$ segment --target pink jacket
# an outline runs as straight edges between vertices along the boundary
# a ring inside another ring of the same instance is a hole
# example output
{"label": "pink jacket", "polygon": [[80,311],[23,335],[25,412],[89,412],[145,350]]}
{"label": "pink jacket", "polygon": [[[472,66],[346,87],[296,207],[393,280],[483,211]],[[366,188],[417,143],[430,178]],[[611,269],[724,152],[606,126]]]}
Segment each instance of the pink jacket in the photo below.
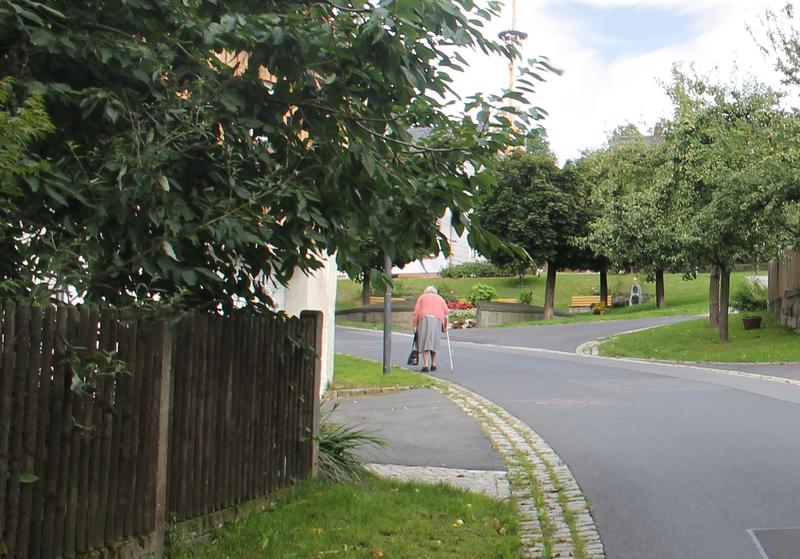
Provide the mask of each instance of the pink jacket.
{"label": "pink jacket", "polygon": [[443,325],[443,329],[447,329],[447,320],[449,312],[445,300],[437,294],[433,293],[426,293],[417,298],[412,318],[412,325],[416,329],[421,319],[426,316],[433,316],[439,319]]}

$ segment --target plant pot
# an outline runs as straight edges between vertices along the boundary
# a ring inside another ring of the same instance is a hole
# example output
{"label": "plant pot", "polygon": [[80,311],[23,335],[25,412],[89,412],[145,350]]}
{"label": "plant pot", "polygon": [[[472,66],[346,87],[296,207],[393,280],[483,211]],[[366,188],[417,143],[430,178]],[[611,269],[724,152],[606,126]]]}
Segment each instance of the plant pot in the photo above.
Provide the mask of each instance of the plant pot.
{"label": "plant pot", "polygon": [[761,316],[743,316],[742,319],[745,330],[749,330],[756,329],[760,328],[761,324],[762,318]]}

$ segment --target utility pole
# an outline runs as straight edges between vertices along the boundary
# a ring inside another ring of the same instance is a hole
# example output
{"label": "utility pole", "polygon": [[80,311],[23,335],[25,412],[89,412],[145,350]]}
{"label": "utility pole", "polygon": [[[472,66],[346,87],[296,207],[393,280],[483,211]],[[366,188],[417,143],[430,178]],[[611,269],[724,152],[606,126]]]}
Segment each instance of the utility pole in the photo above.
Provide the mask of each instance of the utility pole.
{"label": "utility pole", "polygon": [[390,255],[384,254],[384,270],[386,282],[386,287],[384,299],[383,350],[383,374],[389,375],[391,371],[391,335],[392,331],[391,327],[392,323],[392,287],[391,283],[392,277],[392,261]]}
{"label": "utility pole", "polygon": [[[527,33],[520,31],[516,28],[517,13],[516,8],[516,0],[512,0],[512,15],[511,28],[500,32],[497,36],[508,46],[514,45],[519,46],[528,37]],[[515,82],[515,59],[510,59],[508,64],[509,74],[509,90],[513,89]],[[512,99],[509,103],[513,103]]]}

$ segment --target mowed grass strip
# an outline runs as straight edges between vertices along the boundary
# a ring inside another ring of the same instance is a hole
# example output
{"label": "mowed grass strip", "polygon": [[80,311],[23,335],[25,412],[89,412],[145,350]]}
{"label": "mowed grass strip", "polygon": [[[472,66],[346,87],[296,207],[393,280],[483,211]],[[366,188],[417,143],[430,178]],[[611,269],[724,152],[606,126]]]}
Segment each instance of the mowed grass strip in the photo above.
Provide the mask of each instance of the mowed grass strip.
{"label": "mowed grass strip", "polygon": [[273,559],[344,558],[369,558],[373,557],[435,559],[469,558],[480,559],[510,559],[520,557],[519,519],[510,502],[498,500],[442,485],[424,485],[369,478],[359,485],[305,482],[278,494],[268,509],[221,529],[205,544],[183,547],[173,556],[183,559],[208,558],[243,558],[264,557]]}
{"label": "mowed grass strip", "polygon": [[[338,353],[335,355],[334,378],[328,390],[338,390],[350,388],[374,388],[396,386],[407,386],[415,388],[432,386],[432,381],[430,377],[393,366],[391,374],[384,375],[382,369],[382,363],[345,354]],[[410,352],[410,341],[409,347],[404,349]]]}
{"label": "mowed grass strip", "polygon": [[[685,280],[682,273],[665,274],[665,296],[667,308],[656,310],[654,297],[642,305],[611,309],[605,315],[577,314],[568,318],[554,319],[551,323],[592,320],[614,320],[645,317],[700,314],[708,311],[708,297],[709,273],[699,273],[695,279]],[[545,286],[545,276],[538,277],[526,276],[521,280],[516,277],[470,278],[447,279],[443,278],[399,278],[395,279],[402,291],[407,291],[406,299],[413,299],[421,293],[427,285],[443,287],[453,291],[457,298],[465,299],[473,285],[481,283],[494,287],[500,298],[518,298],[523,291],[533,291],[533,304],[539,306],[543,305]],[[558,272],[555,295],[555,309],[568,313],[571,297],[577,295],[589,295],[594,290],[599,292],[599,273]],[[622,292],[628,294],[634,278],[639,281],[645,293],[655,295],[655,282],[645,282],[645,276],[641,274],[610,274],[607,279],[610,293]],[[360,285],[350,280],[339,280],[337,290],[337,310],[360,306]],[[745,272],[736,272],[731,275],[731,293],[735,292],[747,276],[752,276],[753,271]],[[539,321],[530,324],[543,324]]]}
{"label": "mowed grass strip", "polygon": [[761,329],[745,330],[740,315],[731,315],[729,319],[729,343],[720,343],[717,329],[709,327],[707,318],[700,319],[612,337],[598,348],[602,356],[629,357],[682,361],[755,363],[784,362],[800,362],[800,335],[789,328],[779,325],[768,312],[761,312],[762,324]]}

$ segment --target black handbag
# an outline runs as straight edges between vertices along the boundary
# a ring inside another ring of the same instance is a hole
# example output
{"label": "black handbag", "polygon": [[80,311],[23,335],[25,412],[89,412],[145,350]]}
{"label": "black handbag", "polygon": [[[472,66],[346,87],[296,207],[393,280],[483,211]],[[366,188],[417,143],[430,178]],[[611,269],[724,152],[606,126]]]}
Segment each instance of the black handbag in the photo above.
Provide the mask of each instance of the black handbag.
{"label": "black handbag", "polygon": [[407,365],[412,366],[417,366],[419,363],[419,354],[417,346],[417,333],[415,332],[412,344],[412,348],[407,361]]}

